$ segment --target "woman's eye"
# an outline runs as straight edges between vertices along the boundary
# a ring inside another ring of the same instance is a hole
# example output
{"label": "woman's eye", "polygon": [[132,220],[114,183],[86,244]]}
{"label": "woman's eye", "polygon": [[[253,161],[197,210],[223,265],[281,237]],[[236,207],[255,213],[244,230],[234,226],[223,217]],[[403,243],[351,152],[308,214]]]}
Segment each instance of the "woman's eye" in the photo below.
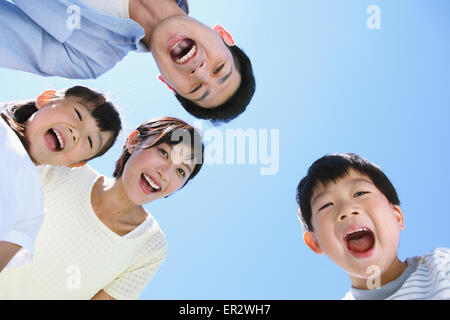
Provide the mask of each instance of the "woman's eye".
{"label": "woman's eye", "polygon": [[358,192],[357,192],[352,196],[356,198],[357,197],[359,197],[370,192],[365,191],[360,191]]}
{"label": "woman's eye", "polygon": [[166,158],[168,158],[168,154],[167,151],[161,148],[159,149],[162,155]]}
{"label": "woman's eye", "polygon": [[217,74],[218,73],[223,69],[224,65],[224,64],[220,65],[214,72],[214,74]]}
{"label": "woman's eye", "polygon": [[197,91],[202,87],[202,83],[199,84],[190,92],[191,94],[196,92]]}

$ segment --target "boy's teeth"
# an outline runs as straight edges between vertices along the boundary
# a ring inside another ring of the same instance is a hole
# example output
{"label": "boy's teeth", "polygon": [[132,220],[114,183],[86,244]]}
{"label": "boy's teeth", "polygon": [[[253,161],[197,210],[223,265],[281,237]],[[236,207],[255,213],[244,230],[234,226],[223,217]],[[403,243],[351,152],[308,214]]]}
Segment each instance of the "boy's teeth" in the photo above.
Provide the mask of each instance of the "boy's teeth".
{"label": "boy's teeth", "polygon": [[61,149],[65,148],[64,147],[64,143],[62,137],[59,133],[59,132],[53,129],[52,129],[56,136],[57,136],[60,146]]}
{"label": "boy's teeth", "polygon": [[196,45],[193,45],[191,49],[186,55],[181,58],[176,60],[176,62],[180,64],[184,62],[188,59],[193,56],[196,51]]}
{"label": "boy's teeth", "polygon": [[350,232],[346,233],[346,238],[349,234],[350,235],[357,232],[365,231],[369,231],[368,229],[363,227],[364,228],[359,228]]}
{"label": "boy's teeth", "polygon": [[151,186],[152,187],[155,189],[159,190],[160,188],[152,179],[145,174],[143,174],[143,175],[146,180]]}

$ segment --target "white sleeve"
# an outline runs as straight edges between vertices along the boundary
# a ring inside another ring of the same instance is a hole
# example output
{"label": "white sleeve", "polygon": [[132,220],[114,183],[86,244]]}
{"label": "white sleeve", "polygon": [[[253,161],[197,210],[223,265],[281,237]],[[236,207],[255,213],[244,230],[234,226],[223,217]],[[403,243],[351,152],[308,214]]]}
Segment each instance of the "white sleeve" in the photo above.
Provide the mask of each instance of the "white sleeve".
{"label": "white sleeve", "polygon": [[129,19],[129,0],[82,0],[85,4],[100,13],[125,19]]}

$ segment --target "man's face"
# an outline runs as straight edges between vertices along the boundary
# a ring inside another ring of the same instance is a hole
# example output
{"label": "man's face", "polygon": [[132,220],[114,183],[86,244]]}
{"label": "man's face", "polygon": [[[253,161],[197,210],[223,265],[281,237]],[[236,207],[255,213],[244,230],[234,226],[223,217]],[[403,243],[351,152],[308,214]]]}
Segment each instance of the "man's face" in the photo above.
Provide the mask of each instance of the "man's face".
{"label": "man's face", "polygon": [[385,196],[373,183],[369,177],[362,175],[354,170],[350,170],[349,174],[339,179],[335,182],[330,182],[326,186],[320,185],[315,189],[311,198],[313,237],[317,240],[320,250],[326,254],[352,277],[364,279],[369,277],[368,270],[369,266],[377,266],[383,272],[389,269],[397,257],[397,250],[400,230],[404,228],[404,221],[399,207],[391,204]]}
{"label": "man's face", "polygon": [[165,20],[157,26],[153,32],[151,40],[152,53],[163,78],[178,94],[204,108],[214,108],[228,100],[237,90],[241,81],[241,76],[236,68],[232,54],[218,33],[207,26],[187,16],[175,16]]}

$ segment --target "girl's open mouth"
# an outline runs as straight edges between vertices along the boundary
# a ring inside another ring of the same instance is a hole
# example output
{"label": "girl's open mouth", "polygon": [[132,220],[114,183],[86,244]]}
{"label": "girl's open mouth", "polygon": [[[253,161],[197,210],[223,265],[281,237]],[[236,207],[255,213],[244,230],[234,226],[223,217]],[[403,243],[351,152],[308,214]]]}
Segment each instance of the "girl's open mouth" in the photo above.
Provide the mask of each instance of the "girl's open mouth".
{"label": "girl's open mouth", "polygon": [[60,132],[55,129],[52,128],[48,130],[47,131],[44,135],[45,142],[47,146],[51,151],[55,152],[59,152],[63,150],[65,146],[65,141],[63,136]]}
{"label": "girl's open mouth", "polygon": [[362,258],[370,256],[373,252],[375,245],[375,238],[374,234],[370,229],[365,227],[361,227],[346,233],[344,236],[344,241],[347,248],[351,254],[358,258]]}
{"label": "girl's open mouth", "polygon": [[150,177],[147,175],[143,173],[142,172],[140,182],[143,189],[146,194],[155,193],[160,191],[161,189],[160,185]]}
{"label": "girl's open mouth", "polygon": [[178,64],[184,64],[188,62],[192,58],[196,55],[198,49],[196,43],[191,39],[186,38],[177,42],[170,50],[170,56],[173,62],[177,63]]}

